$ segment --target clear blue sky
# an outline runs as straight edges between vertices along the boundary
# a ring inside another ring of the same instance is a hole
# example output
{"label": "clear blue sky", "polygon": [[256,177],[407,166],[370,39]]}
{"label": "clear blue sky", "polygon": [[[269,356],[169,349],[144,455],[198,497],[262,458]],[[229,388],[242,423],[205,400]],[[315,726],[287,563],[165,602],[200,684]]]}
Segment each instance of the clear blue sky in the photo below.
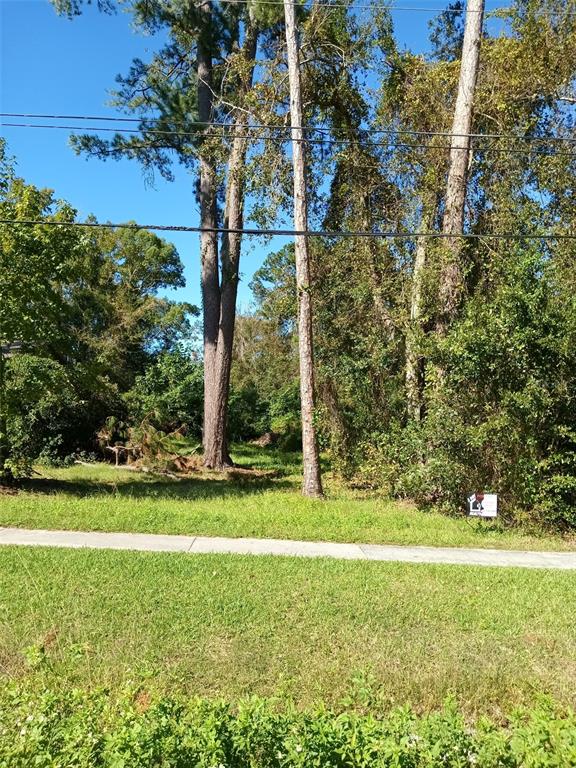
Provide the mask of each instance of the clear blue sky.
{"label": "clear blue sky", "polygon": [[[48,0],[0,0],[1,54],[0,65],[1,111],[21,113],[109,115],[117,114],[105,104],[117,74],[125,74],[132,59],[137,56],[147,60],[160,41],[135,34],[130,27],[130,17],[123,12],[113,16],[100,14],[88,5],[83,15],[71,21],[57,16]],[[6,128],[1,130],[8,143],[9,153],[16,157],[18,173],[29,183],[54,189],[57,197],[65,199],[77,208],[81,218],[92,212],[100,221],[137,221],[141,223],[198,225],[198,212],[193,193],[193,180],[189,174],[175,167],[176,180],[170,183],[157,176],[153,189],[145,184],[140,166],[134,161],[103,161],[76,156],[69,147],[67,131]],[[175,243],[185,265],[187,286],[177,294],[181,298],[199,304],[199,247],[197,234],[165,233],[165,237]],[[397,39],[414,50],[426,49],[429,13],[394,13]],[[247,309],[251,298],[247,283],[267,253],[285,242],[279,240],[265,247],[246,241],[243,247],[242,280],[239,295],[240,305]],[[442,0],[420,0],[416,5],[443,6]],[[408,5],[407,0],[396,4]]]}

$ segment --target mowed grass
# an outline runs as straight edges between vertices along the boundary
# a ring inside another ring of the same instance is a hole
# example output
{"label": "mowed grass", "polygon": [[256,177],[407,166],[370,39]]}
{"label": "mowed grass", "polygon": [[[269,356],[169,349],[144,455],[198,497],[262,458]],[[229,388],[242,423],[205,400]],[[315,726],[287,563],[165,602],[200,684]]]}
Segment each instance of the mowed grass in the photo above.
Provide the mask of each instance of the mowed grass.
{"label": "mowed grass", "polygon": [[303,705],[321,699],[333,703],[345,696],[355,675],[371,676],[384,704],[411,703],[421,710],[440,705],[447,695],[454,694],[466,712],[498,714],[520,703],[533,703],[542,691],[565,703],[575,704],[576,676],[576,573],[529,570],[221,555],[195,555],[0,547],[0,676],[65,687],[107,685],[115,689],[138,680],[155,689],[210,695],[287,694]]}
{"label": "mowed grass", "polygon": [[35,476],[18,495],[0,495],[0,526],[60,529],[126,531],[241,537],[277,538],[421,545],[553,550],[576,549],[575,538],[530,535],[490,521],[469,521],[463,514],[459,519],[417,510],[411,505],[390,500],[380,495],[351,492],[326,475],[327,500],[307,500],[300,495],[300,458],[298,454],[288,454],[247,446],[237,447],[233,456],[239,463],[277,472],[277,477],[230,477],[197,472],[188,479],[175,480],[164,476],[117,469],[109,465],[75,466],[65,469],[39,468],[40,476]]}

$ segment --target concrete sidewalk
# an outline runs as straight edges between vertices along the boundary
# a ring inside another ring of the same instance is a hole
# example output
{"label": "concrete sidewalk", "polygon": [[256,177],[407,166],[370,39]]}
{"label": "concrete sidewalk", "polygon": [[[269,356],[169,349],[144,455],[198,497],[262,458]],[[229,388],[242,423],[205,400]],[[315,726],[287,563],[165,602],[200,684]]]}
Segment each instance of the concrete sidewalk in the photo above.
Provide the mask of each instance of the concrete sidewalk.
{"label": "concrete sidewalk", "polygon": [[312,557],[327,557],[341,559],[416,563],[426,563],[559,569],[576,570],[576,552],[532,552],[486,549],[466,549],[383,545],[265,539],[229,538],[131,533],[87,532],[0,528],[0,545],[17,545],[163,552],[198,553],[220,553]]}

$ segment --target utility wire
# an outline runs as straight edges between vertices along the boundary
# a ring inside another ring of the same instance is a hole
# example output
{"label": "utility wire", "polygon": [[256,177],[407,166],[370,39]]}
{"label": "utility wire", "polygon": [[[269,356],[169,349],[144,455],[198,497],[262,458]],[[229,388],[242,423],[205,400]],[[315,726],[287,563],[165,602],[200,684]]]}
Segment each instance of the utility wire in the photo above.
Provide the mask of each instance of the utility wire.
{"label": "utility wire", "polygon": [[[314,8],[344,8],[354,10],[371,9],[398,12],[413,12],[458,14],[475,13],[479,13],[482,11],[470,9],[469,11],[466,7],[458,9],[418,6],[406,6],[366,3],[357,3],[352,0],[348,3],[344,2],[313,2],[309,9],[301,3],[292,3],[297,7],[305,8],[307,10]],[[251,4],[256,1],[260,5],[282,6],[285,4],[280,0],[217,0],[222,4]],[[489,13],[493,11],[508,10],[507,6],[496,6],[481,12]],[[572,16],[572,11],[567,13]]]}
{"label": "utility wire", "polygon": [[[422,131],[402,129],[388,128],[384,129],[358,129],[362,134],[371,135],[405,135],[450,138],[454,137],[475,139],[505,139],[530,142],[559,142],[576,144],[576,138],[553,136],[524,136],[502,133],[455,133],[444,131]],[[137,118],[79,115],[59,115],[24,113],[0,113],[0,118],[13,118],[96,121],[113,122],[142,123],[147,121],[152,122],[158,118],[152,117],[145,117]],[[305,126],[266,124],[255,124],[243,126],[247,130],[289,131],[296,129],[311,132],[330,133],[333,129],[327,126]],[[234,124],[229,122],[216,121],[214,122],[194,122],[201,127],[211,127],[234,128]],[[182,135],[196,135],[191,133],[182,132]],[[79,126],[77,130],[83,130]]]}
{"label": "utility wire", "polygon": [[[357,3],[352,0],[349,2],[312,2],[312,8],[343,8],[353,10],[373,9],[396,12],[440,13],[453,15],[471,13],[479,13],[480,11],[464,7],[460,9],[425,6],[395,5],[388,5],[384,3]],[[258,5],[284,6],[283,0],[218,0],[219,4],[242,5],[252,4],[256,1]],[[495,7],[485,9],[484,13],[489,13],[502,10],[508,10],[508,6],[493,6]],[[297,2],[293,3],[296,7],[307,8],[302,3]],[[564,15],[574,15],[573,11],[566,11]]]}
{"label": "utility wire", "polygon": [[[418,149],[444,151],[449,151],[453,148],[448,144],[440,144],[410,143],[387,141],[379,142],[375,141],[367,142],[357,139],[341,139],[330,137],[314,139],[307,138],[301,139],[293,139],[289,137],[249,134],[237,134],[233,131],[207,132],[187,132],[151,129],[112,128],[105,127],[64,125],[32,124],[5,122],[0,122],[0,126],[13,128],[36,129],[52,129],[72,131],[81,131],[104,132],[119,134],[139,134],[181,137],[243,139],[256,142],[265,141],[283,142],[297,141],[309,144],[345,146],[357,144],[366,149],[380,147],[404,149]],[[479,147],[477,151],[499,154],[509,154],[551,157],[576,157],[576,153],[545,149],[525,149],[494,147]],[[168,145],[150,145],[155,148],[173,149]],[[465,152],[470,150],[466,147],[457,147]],[[145,147],[149,145],[133,145],[134,148]]]}
{"label": "utility wire", "polygon": [[435,232],[400,232],[378,231],[349,231],[266,229],[214,227],[200,227],[176,225],[148,225],[133,223],[124,223],[68,222],[51,220],[13,219],[1,218],[0,225],[57,226],[163,231],[228,234],[239,234],[253,236],[296,236],[338,238],[352,238],[357,237],[368,238],[405,239],[432,238],[437,239],[457,238],[472,239],[544,240],[576,240],[576,234],[562,233],[545,233],[541,234],[533,233],[522,234],[518,233],[491,233],[483,234],[473,233],[458,235]]}

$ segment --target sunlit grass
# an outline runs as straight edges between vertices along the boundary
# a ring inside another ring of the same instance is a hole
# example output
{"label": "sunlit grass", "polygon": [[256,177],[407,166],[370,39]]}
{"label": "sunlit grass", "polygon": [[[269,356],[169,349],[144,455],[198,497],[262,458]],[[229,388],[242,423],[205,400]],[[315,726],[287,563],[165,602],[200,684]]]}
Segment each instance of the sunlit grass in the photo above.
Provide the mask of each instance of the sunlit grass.
{"label": "sunlit grass", "polygon": [[322,698],[334,703],[345,695],[354,676],[370,676],[387,703],[412,703],[423,710],[437,705],[453,692],[466,711],[499,712],[520,703],[532,703],[540,692],[550,693],[563,702],[573,702],[576,688],[576,574],[565,572],[352,562],[316,559],[82,551],[0,547],[0,675],[4,680],[23,677],[54,686],[121,686],[132,679],[164,690],[233,697],[253,693],[270,695],[284,692],[303,704]]}
{"label": "sunlit grass", "polygon": [[576,548],[576,540],[561,537],[528,535],[520,530],[503,528],[499,523],[469,520],[464,516],[451,518],[435,513],[418,511],[412,505],[388,499],[382,495],[351,492],[326,474],[327,499],[322,501],[303,498],[300,493],[300,456],[252,446],[236,447],[234,455],[239,464],[257,468],[262,474],[253,476],[240,473],[222,476],[198,471],[185,480],[119,469],[104,464],[89,466],[76,465],[65,469],[39,468],[40,476],[35,476],[18,495],[0,495],[0,525],[36,528],[125,531],[241,537],[279,538],[377,543],[551,550]]}

